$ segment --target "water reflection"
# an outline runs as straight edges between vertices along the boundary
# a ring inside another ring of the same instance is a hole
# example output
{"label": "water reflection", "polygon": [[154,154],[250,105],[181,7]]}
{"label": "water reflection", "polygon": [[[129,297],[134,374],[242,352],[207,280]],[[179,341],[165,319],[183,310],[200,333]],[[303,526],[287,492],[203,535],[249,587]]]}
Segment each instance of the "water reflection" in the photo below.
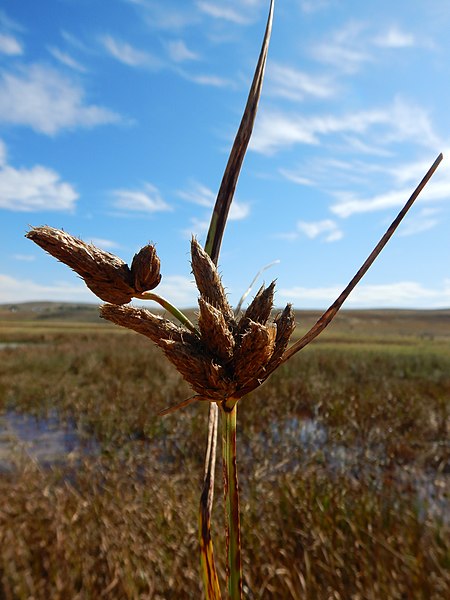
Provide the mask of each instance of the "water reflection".
{"label": "water reflection", "polygon": [[40,418],[10,410],[0,416],[0,471],[10,471],[30,460],[44,467],[49,467],[58,464],[77,462],[83,455],[90,455],[98,453],[98,444],[93,439],[87,439],[78,431],[74,422],[70,422],[62,424],[54,413],[45,418]]}

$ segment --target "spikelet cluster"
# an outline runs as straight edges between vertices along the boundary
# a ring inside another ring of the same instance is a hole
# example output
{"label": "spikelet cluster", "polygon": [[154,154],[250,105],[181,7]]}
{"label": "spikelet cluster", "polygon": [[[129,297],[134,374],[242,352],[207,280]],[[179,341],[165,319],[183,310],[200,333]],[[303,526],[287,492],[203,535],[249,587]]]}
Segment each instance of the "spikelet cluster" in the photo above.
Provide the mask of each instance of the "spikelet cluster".
{"label": "spikelet cluster", "polygon": [[261,288],[241,318],[237,320],[228,302],[217,268],[197,241],[193,239],[191,245],[192,269],[199,292],[198,335],[144,309],[125,306],[104,305],[101,309],[101,316],[117,324],[134,330],[148,337],[163,350],[165,354],[201,398],[220,403],[229,398],[239,398],[259,386],[278,365],[295,327],[294,314],[290,304],[270,323],[269,319],[273,306],[274,284]]}
{"label": "spikelet cluster", "polygon": [[83,241],[61,230],[46,226],[32,228],[25,236],[30,239],[60,261],[67,265],[83,278],[88,288],[101,299],[112,304],[120,305],[129,303],[132,298],[156,287],[161,280],[160,269],[160,262],[154,246],[150,244],[143,247],[134,257],[130,268],[122,259]]}

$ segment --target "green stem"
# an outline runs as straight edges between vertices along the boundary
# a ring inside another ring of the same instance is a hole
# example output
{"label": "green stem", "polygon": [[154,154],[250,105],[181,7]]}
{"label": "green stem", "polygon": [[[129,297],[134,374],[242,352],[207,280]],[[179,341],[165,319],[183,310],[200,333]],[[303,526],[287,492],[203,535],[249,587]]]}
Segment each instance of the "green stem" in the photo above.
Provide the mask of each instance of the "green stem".
{"label": "green stem", "polygon": [[229,398],[226,404],[222,404],[222,447],[225,513],[226,525],[227,565],[226,569],[229,600],[240,600],[242,596],[242,575],[240,530],[239,497],[236,455],[236,438],[237,404],[236,399]]}
{"label": "green stem", "polygon": [[158,303],[165,309],[173,315],[178,321],[184,325],[194,333],[200,335],[198,330],[183,312],[173,305],[166,299],[159,295],[149,291],[141,293],[134,296],[139,299],[146,300],[150,300],[154,301]]}

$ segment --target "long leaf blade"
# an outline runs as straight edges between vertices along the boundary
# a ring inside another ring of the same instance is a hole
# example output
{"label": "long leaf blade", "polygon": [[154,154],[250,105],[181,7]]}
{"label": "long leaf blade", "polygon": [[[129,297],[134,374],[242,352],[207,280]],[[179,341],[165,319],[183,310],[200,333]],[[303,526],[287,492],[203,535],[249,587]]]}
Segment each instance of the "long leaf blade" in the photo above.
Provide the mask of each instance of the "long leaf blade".
{"label": "long leaf blade", "polygon": [[242,165],[252,132],[261,93],[269,44],[272,27],[274,7],[274,0],[272,0],[261,50],[244,112],[228,161],[222,180],[214,208],[206,241],[205,248],[213,262],[217,264],[222,240],[231,204]]}
{"label": "long leaf blade", "polygon": [[286,361],[296,353],[310,343],[314,339],[328,326],[352,291],[366,273],[390,239],[405,216],[425,186],[431,178],[443,159],[442,153],[440,153],[399,213],[361,267],[346,287],[335,301],[322,315],[312,328],[299,340],[284,352],[282,362]]}

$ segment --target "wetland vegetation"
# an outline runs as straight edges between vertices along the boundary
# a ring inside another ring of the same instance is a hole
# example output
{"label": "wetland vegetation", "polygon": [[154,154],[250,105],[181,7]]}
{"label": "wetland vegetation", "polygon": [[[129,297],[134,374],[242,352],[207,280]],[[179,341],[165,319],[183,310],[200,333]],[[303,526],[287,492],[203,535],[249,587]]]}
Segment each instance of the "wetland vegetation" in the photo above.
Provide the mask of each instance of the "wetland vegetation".
{"label": "wetland vegetation", "polygon": [[[344,311],[320,338],[277,371],[269,382],[240,403],[239,449],[245,598],[321,600],[444,599],[450,595],[449,501],[450,311]],[[188,386],[154,346],[141,336],[99,321],[95,308],[60,305],[0,307],[0,425],[4,431],[0,461],[0,598],[10,599],[177,599],[202,597],[198,561],[196,520],[198,498],[202,483],[207,405],[200,402],[174,414],[159,418],[156,412],[190,395]],[[67,448],[42,457],[29,438],[49,429],[72,440]],[[297,313],[298,336],[314,321],[314,313]],[[221,539],[222,508],[219,497],[214,518],[214,535]],[[216,544],[219,573],[223,580],[226,559]],[[24,433],[21,418],[26,419],[28,433]]]}

